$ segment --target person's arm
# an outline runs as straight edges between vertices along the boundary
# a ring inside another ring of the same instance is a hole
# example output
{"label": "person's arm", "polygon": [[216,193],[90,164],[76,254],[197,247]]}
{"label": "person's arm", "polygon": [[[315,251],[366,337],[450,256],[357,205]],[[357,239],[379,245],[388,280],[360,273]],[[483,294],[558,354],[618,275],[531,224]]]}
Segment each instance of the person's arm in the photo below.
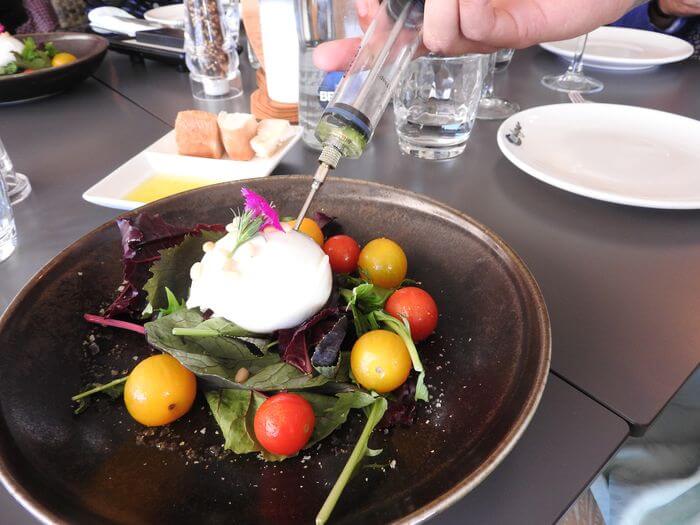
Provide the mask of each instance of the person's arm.
{"label": "person's arm", "polygon": [[[471,52],[486,53],[502,48],[524,48],[541,42],[559,40],[575,37],[612,22],[645,0],[425,0],[424,43],[428,50],[445,55],[457,55]],[[316,49],[314,59],[318,67],[329,70],[342,69],[352,57],[358,42],[338,41],[323,44]],[[378,0],[356,0],[359,14],[371,15],[379,4]]]}
{"label": "person's arm", "polygon": [[667,2],[663,0],[652,0],[646,4],[638,7],[626,14],[611,25],[621,27],[625,27],[653,31],[659,31],[669,33],[675,33],[681,30],[685,25],[686,19],[681,17],[670,14],[665,10]]}

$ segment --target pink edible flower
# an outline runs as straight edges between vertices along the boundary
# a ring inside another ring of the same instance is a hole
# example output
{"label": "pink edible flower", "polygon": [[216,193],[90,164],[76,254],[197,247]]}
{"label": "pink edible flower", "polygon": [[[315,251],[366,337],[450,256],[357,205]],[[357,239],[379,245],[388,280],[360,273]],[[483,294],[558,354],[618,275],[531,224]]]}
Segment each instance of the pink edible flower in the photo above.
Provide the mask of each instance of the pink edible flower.
{"label": "pink edible flower", "polygon": [[278,230],[283,231],[278,214],[269,202],[263,197],[252,190],[245,187],[241,189],[241,193],[245,201],[245,209],[250,212],[256,217],[264,217],[264,221],[260,228],[261,231],[270,226]]}
{"label": "pink edible flower", "polygon": [[5,29],[4,24],[3,26],[0,22],[0,33],[6,32],[5,31]]}

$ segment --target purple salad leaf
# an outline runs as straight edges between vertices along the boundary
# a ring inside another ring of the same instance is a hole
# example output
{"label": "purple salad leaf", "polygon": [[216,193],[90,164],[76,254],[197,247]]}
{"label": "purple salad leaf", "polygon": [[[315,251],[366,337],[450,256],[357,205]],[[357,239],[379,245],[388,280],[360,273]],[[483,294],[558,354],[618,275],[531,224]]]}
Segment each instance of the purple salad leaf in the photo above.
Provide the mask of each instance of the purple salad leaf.
{"label": "purple salad leaf", "polygon": [[387,429],[399,426],[409,427],[414,424],[416,415],[416,402],[415,398],[416,384],[416,379],[415,375],[411,375],[407,381],[400,387],[394,391],[389,399],[388,408],[379,425],[380,429]]}
{"label": "purple salad leaf", "polygon": [[123,281],[118,295],[107,309],[105,316],[110,318],[125,314],[133,316],[138,316],[143,311],[145,295],[142,288],[150,277],[149,269],[152,263],[160,259],[160,250],[178,245],[188,234],[199,235],[203,231],[225,232],[225,225],[214,225],[198,224],[192,228],[184,228],[172,225],[163,220],[160,216],[146,213],[140,213],[134,217],[117,219],[117,225],[121,234],[122,255],[123,263]]}
{"label": "purple salad leaf", "polygon": [[312,317],[297,327],[292,329],[280,330],[278,334],[279,347],[282,360],[294,366],[304,373],[311,374],[313,369],[308,350],[307,338],[311,329],[320,323],[330,318],[337,318],[341,312],[336,308],[327,308],[322,310]]}

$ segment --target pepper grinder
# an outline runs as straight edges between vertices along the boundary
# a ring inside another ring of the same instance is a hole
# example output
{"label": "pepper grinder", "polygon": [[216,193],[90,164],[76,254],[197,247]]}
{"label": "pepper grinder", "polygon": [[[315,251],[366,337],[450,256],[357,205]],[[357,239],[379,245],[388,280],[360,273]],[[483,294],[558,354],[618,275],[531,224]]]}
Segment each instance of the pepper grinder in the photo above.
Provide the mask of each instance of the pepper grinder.
{"label": "pepper grinder", "polygon": [[221,0],[185,0],[185,42],[186,62],[189,69],[192,92],[195,99],[204,100],[224,100],[236,97],[242,94],[242,85],[235,36],[224,20],[224,11]]}

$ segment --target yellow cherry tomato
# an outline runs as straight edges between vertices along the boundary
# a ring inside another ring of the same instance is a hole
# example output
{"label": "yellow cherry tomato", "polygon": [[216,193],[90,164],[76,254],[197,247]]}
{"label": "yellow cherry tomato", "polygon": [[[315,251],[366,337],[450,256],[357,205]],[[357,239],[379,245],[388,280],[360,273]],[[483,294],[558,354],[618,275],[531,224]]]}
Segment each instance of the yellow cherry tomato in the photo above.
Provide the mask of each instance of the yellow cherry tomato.
{"label": "yellow cherry tomato", "polygon": [[363,249],[360,254],[358,263],[361,273],[375,285],[385,288],[394,288],[399,286],[406,276],[407,268],[407,259],[405,254],[401,247],[395,242],[386,238],[381,238],[370,241]]}
{"label": "yellow cherry tomato", "polygon": [[355,379],[360,385],[369,390],[373,390],[379,393],[391,392],[403,384],[407,379],[412,367],[412,362],[408,350],[400,337],[394,333],[386,330],[375,330],[366,333],[357,340],[351,352],[351,368]]}
{"label": "yellow cherry tomato", "polygon": [[193,373],[188,370],[170,355],[162,354],[150,357],[142,361],[133,369],[126,382],[124,390],[124,399],[127,410],[134,419],[145,426],[157,426],[169,424],[188,412],[192,405],[196,395],[196,379]]}
{"label": "yellow cherry tomato", "polygon": [[[308,218],[304,218],[301,225],[299,229],[300,232],[305,234],[312,238],[319,246],[323,247],[324,241],[324,237],[321,229],[316,222],[312,219]],[[292,221],[288,221],[287,225],[288,224],[294,227],[296,221]]]}
{"label": "yellow cherry tomato", "polygon": [[70,53],[64,52],[59,52],[52,58],[51,65],[54,67],[62,66],[74,62],[77,57]]}

